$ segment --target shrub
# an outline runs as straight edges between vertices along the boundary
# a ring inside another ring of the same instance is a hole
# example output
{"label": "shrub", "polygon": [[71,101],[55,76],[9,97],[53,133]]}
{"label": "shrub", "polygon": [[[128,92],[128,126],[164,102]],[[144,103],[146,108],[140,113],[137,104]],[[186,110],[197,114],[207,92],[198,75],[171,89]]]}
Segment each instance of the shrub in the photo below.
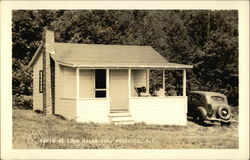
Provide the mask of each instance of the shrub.
{"label": "shrub", "polygon": [[13,104],[13,108],[28,109],[32,109],[32,96],[22,95],[13,95],[13,99],[12,100]]}

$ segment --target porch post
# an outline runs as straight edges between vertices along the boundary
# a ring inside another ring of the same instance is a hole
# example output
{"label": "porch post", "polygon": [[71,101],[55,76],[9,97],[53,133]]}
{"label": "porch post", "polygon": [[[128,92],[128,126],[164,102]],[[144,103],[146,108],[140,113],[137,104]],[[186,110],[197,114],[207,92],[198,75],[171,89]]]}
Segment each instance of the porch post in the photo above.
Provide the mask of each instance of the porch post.
{"label": "porch post", "polygon": [[186,69],[183,69],[183,96],[186,96]]}
{"label": "porch post", "polygon": [[132,97],[131,96],[131,69],[128,69],[128,98]]}
{"label": "porch post", "polygon": [[78,101],[79,97],[79,68],[76,68],[76,98]]}
{"label": "porch post", "polygon": [[106,92],[107,96],[105,97],[110,98],[109,91],[109,69],[106,69]]}
{"label": "porch post", "polygon": [[163,90],[165,94],[165,70],[163,68]]}
{"label": "porch post", "polygon": [[146,93],[149,94],[149,86],[150,88],[149,84],[150,78],[149,79],[150,70],[148,68],[146,71],[146,77],[147,75],[146,79],[147,87],[146,85],[147,90]]}

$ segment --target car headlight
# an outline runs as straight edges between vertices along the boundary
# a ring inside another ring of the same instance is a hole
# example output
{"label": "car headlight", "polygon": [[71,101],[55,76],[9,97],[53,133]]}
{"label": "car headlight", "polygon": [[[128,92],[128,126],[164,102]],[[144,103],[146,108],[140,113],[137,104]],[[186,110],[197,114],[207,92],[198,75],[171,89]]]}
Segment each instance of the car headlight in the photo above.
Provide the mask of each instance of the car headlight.
{"label": "car headlight", "polygon": [[223,109],[222,111],[221,111],[223,116],[229,115],[228,114],[228,110]]}

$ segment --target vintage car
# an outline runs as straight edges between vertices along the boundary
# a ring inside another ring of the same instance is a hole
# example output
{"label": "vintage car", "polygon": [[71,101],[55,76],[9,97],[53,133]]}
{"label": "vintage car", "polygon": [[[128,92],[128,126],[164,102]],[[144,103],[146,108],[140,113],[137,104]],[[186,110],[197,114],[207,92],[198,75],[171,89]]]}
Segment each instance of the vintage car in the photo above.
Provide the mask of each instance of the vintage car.
{"label": "vintage car", "polygon": [[204,124],[205,121],[214,122],[220,122],[222,126],[223,125],[227,125],[229,126],[231,124],[232,120],[231,106],[228,105],[227,97],[225,95],[218,93],[213,92],[197,91],[193,91],[189,93],[188,100],[188,116],[192,116],[194,120],[200,124]]}

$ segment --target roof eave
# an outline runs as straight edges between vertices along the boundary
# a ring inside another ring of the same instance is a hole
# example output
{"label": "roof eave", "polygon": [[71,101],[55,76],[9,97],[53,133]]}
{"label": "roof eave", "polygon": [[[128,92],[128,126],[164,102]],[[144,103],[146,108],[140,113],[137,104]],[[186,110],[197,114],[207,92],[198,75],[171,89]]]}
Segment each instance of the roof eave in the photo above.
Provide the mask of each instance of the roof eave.
{"label": "roof eave", "polygon": [[139,66],[135,65],[131,65],[127,66],[129,65],[124,66],[120,65],[90,65],[92,66],[88,65],[79,65],[66,62],[65,62],[58,60],[57,60],[52,57],[57,63],[61,65],[70,67],[85,68],[94,68],[92,69],[97,68],[125,68],[138,69],[142,68],[147,69],[163,69],[176,70],[180,69],[178,70],[187,69],[192,69],[193,67],[192,65],[188,65],[174,66],[159,66],[143,65]]}
{"label": "roof eave", "polygon": [[39,46],[31,60],[28,65],[28,68],[33,67],[34,64],[40,55],[41,52],[40,52],[42,48],[43,44],[43,42],[41,42],[40,46]]}
{"label": "roof eave", "polygon": [[60,65],[71,67],[79,67],[79,66],[65,62],[61,61],[55,59],[51,56],[54,61],[56,62]]}

